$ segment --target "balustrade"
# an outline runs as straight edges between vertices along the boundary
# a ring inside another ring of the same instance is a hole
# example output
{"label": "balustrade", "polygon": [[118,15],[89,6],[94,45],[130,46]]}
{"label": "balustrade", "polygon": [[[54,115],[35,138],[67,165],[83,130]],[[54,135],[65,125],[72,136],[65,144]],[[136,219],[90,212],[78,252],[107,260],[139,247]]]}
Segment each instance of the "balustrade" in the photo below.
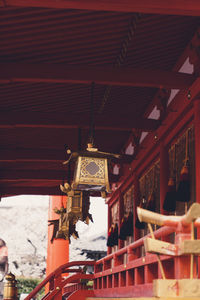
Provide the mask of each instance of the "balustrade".
{"label": "balustrade", "polygon": [[[196,227],[200,227],[200,204],[194,204],[185,216],[164,216],[157,214],[154,215],[156,222],[152,221],[153,224],[164,226],[154,231],[153,235],[156,239],[152,239],[152,234],[149,234],[109,255],[96,262],[94,277],[94,285],[95,295],[99,296],[104,295],[110,296],[121,295],[128,297],[138,295],[138,290],[145,297],[153,296],[153,281],[162,278],[166,283],[168,279],[179,281],[184,280],[197,279],[198,275],[196,272],[197,266],[197,259],[194,259],[194,255],[198,255],[199,251],[194,250],[199,242],[192,239],[191,228],[191,221]],[[142,221],[150,222],[150,212],[144,211],[145,218]],[[163,241],[170,240],[173,232],[175,238],[174,245]],[[146,254],[142,256],[142,249],[145,243]],[[158,286],[163,283],[158,282]]]}

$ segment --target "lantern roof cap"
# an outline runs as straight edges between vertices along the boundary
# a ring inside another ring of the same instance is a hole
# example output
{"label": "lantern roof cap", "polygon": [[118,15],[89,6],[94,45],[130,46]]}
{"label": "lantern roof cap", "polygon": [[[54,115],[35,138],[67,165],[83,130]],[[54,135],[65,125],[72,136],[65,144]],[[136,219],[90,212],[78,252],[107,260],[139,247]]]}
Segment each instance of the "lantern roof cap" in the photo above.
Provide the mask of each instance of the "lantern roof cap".
{"label": "lantern roof cap", "polygon": [[88,157],[101,158],[116,159],[120,159],[121,157],[121,155],[112,153],[98,151],[98,149],[96,148],[87,148],[86,150],[82,151],[72,152],[68,160],[63,162],[63,164],[67,164],[71,161],[78,160],[76,159],[80,156]]}

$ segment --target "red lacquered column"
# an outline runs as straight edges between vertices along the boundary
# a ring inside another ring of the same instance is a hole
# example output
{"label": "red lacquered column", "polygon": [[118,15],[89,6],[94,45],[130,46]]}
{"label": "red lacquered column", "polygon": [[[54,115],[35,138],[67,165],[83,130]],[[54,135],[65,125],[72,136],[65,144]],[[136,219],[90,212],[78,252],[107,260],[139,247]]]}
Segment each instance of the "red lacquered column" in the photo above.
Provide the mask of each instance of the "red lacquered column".
{"label": "red lacquered column", "polygon": [[[110,219],[112,219],[111,212],[111,208],[109,204],[108,206],[108,224],[107,237],[108,237],[109,230],[111,225],[112,220]],[[110,254],[111,252],[111,247],[108,247],[107,250],[107,254]]]}
{"label": "red lacquered column", "polygon": [[[196,202],[200,203],[200,99],[198,99],[194,101],[194,122],[195,140],[195,160],[196,178]],[[200,231],[198,228],[197,233],[197,239],[200,239]],[[198,264],[200,267],[200,259],[198,256]],[[200,270],[198,273],[198,278],[200,278]]]}
{"label": "red lacquered column", "polygon": [[133,216],[134,220],[133,218],[134,230],[134,241],[138,240],[140,237],[140,231],[139,229],[135,227],[135,223],[137,218],[137,206],[139,206],[140,202],[140,196],[139,181],[137,176],[135,176],[134,183],[134,195],[133,212]]}
{"label": "red lacquered column", "polygon": [[194,121],[195,139],[195,151],[196,177],[196,202],[200,203],[200,101],[199,99],[194,101]]}
{"label": "red lacquered column", "polygon": [[[50,274],[53,271],[61,265],[67,263],[69,260],[69,244],[68,240],[60,239],[54,239],[53,243],[50,242],[52,236],[53,230],[53,226],[51,225],[52,226],[48,226],[48,235],[47,256],[47,264],[46,275]],[[54,220],[59,219],[59,215],[54,212],[54,208],[57,207],[58,209],[61,208],[61,207],[63,203],[65,207],[66,201],[66,196],[52,196],[50,197],[49,206],[49,210],[48,219],[50,220]]]}

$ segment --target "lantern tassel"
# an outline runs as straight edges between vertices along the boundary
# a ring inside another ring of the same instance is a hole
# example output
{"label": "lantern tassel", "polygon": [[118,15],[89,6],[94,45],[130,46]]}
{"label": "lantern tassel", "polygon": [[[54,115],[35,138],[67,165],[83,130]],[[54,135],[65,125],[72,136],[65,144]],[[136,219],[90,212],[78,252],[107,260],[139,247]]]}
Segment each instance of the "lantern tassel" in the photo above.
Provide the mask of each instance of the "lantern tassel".
{"label": "lantern tassel", "polygon": [[180,179],[180,180],[177,191],[177,201],[186,203],[185,204],[185,212],[187,212],[187,204],[190,200],[190,187],[189,170],[188,165],[189,161],[188,154],[188,130],[186,133],[186,152],[185,156],[184,165],[181,170]]}
{"label": "lantern tassel", "polygon": [[174,212],[176,209],[176,200],[177,196],[176,191],[175,181],[172,176],[171,178],[170,176],[168,183],[168,190],[165,197],[163,205],[163,209],[166,211],[170,212]]}
{"label": "lantern tassel", "polygon": [[175,176],[172,176],[175,174],[175,170],[176,152],[176,143],[174,146],[173,159],[172,164],[173,162],[173,175],[171,176],[170,177],[168,181],[168,186],[164,201],[163,205],[163,209],[168,212],[175,212],[176,208],[176,196],[177,198],[176,189],[176,185]]}

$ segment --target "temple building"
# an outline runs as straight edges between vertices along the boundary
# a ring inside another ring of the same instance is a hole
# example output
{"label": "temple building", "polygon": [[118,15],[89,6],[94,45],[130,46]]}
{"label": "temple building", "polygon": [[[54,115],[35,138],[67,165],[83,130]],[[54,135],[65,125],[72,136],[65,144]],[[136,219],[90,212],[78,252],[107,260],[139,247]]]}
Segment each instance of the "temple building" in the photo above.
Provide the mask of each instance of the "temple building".
{"label": "temple building", "polygon": [[[47,261],[47,276],[42,283],[27,296],[26,300],[34,298],[41,289],[45,286],[45,300],[146,299],[178,299],[183,300],[200,299],[200,105],[200,2],[195,0],[176,0],[172,1],[142,0],[110,1],[98,0],[0,0],[0,137],[0,197],[20,195],[50,195]],[[108,210],[107,252],[102,254],[102,249],[84,249],[90,260],[69,261],[69,245],[72,239],[78,239],[79,235],[76,226],[78,220],[87,224],[94,222],[90,209],[90,197],[104,197]]]}

